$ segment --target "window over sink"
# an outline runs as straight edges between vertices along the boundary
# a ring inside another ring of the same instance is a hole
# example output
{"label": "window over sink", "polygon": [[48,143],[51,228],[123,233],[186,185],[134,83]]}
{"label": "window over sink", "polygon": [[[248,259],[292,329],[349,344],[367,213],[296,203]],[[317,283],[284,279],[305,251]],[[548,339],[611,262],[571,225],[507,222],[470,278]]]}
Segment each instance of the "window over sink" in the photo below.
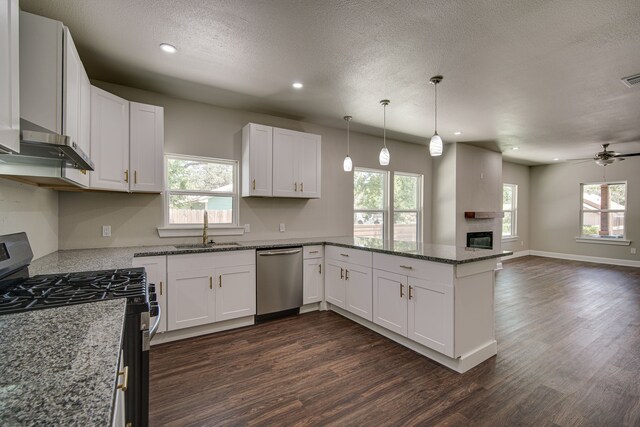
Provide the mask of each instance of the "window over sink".
{"label": "window over sink", "polygon": [[204,212],[208,212],[208,222],[210,226],[238,226],[238,162],[234,160],[228,160],[172,154],[165,154],[166,179],[164,196],[165,206],[165,225],[171,227],[202,226],[204,222]]}

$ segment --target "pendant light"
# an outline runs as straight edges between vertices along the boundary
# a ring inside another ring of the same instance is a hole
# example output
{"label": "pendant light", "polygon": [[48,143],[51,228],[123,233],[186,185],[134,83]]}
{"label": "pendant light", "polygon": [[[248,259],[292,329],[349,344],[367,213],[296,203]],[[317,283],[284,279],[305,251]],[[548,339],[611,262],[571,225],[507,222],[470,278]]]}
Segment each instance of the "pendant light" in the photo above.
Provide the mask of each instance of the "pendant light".
{"label": "pendant light", "polygon": [[379,102],[383,105],[383,147],[380,152],[379,157],[379,161],[380,165],[385,166],[389,164],[390,160],[390,155],[389,151],[386,146],[386,106],[391,102],[386,99]]}
{"label": "pendant light", "polygon": [[429,146],[430,155],[433,157],[442,155],[443,147],[443,143],[441,138],[437,132],[437,84],[441,82],[443,78],[440,74],[431,78],[430,83],[434,85],[435,95],[434,106],[435,104],[435,119],[434,134],[431,138]]}
{"label": "pendant light", "polygon": [[352,160],[349,155],[349,124],[352,119],[352,116],[344,116],[343,118],[347,123],[347,154],[343,162],[343,168],[345,172],[349,172],[352,171],[353,163],[352,165]]}

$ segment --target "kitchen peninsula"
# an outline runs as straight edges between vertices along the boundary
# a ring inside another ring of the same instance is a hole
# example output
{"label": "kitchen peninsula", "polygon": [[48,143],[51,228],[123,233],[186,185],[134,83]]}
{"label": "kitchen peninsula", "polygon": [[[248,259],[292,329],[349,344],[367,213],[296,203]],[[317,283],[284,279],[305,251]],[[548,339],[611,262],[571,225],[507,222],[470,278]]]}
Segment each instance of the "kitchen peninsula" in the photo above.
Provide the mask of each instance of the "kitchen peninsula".
{"label": "kitchen peninsula", "polygon": [[[504,251],[491,250],[352,237],[316,238],[240,242],[236,244],[139,247],[59,251],[32,262],[32,272],[40,273],[146,265],[149,281],[165,285],[158,296],[166,317],[171,318],[174,298],[185,290],[172,281],[167,269],[167,259],[187,259],[194,256],[215,264],[222,254],[229,260],[237,253],[247,254],[259,249],[277,249],[300,246],[321,248],[323,255],[320,269],[323,288],[318,302],[302,307],[301,312],[318,309],[332,310],[454,370],[464,372],[496,354],[497,348],[494,331],[494,271],[499,258],[512,253]],[[163,332],[155,336],[154,344],[254,324],[253,314],[217,322],[214,317],[198,326],[175,330],[166,324]],[[208,277],[202,288],[202,295],[215,290]]]}

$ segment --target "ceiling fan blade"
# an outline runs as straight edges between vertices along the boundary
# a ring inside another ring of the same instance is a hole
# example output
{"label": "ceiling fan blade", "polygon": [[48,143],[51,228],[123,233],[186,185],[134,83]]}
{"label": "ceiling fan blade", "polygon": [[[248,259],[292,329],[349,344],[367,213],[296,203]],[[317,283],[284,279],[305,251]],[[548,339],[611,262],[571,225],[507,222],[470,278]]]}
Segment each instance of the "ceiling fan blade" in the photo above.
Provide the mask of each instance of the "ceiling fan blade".
{"label": "ceiling fan blade", "polygon": [[640,153],[630,153],[626,154],[620,154],[613,156],[617,158],[629,157],[640,156]]}
{"label": "ceiling fan blade", "polygon": [[595,160],[592,158],[583,158],[581,159],[567,159],[566,161],[572,164],[578,164],[590,162],[592,162]]}

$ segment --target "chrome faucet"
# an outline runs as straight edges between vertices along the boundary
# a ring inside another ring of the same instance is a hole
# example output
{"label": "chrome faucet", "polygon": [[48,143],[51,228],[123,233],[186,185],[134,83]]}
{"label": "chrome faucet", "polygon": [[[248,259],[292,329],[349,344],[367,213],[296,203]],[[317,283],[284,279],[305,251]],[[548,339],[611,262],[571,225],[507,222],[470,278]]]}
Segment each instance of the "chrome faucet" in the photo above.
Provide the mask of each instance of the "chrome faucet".
{"label": "chrome faucet", "polygon": [[203,229],[202,244],[205,245],[207,244],[208,236],[208,211],[206,210],[205,209],[204,214]]}

